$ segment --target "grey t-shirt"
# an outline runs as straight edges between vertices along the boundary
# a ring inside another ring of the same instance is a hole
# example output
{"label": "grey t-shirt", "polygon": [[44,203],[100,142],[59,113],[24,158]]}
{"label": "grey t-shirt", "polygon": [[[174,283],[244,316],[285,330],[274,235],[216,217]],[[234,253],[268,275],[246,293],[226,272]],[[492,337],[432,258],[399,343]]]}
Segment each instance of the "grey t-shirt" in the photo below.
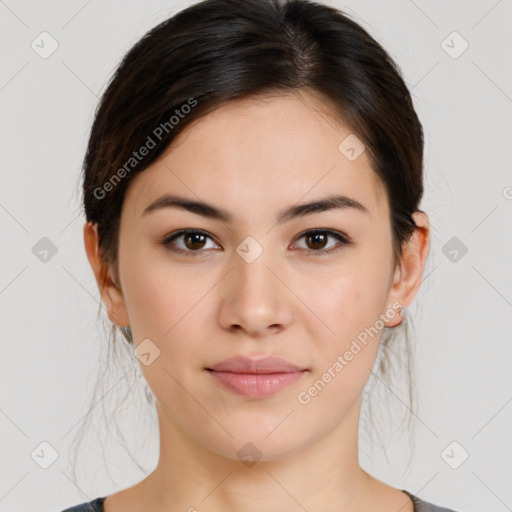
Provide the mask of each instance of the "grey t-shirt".
{"label": "grey t-shirt", "polygon": [[[414,512],[457,512],[452,509],[445,508],[422,500],[408,491],[402,489],[402,492],[406,493],[410,497],[414,504]],[[66,509],[60,512],[104,512],[103,503],[106,497],[99,497],[91,501],[83,503]]]}

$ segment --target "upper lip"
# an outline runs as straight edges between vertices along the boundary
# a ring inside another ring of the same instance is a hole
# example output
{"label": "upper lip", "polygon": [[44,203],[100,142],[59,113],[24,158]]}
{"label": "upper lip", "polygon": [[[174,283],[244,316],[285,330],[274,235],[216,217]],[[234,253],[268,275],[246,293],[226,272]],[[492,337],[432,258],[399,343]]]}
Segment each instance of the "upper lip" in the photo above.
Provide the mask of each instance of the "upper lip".
{"label": "upper lip", "polygon": [[206,368],[209,370],[251,374],[286,373],[306,370],[281,358],[274,356],[269,356],[258,359],[254,359],[244,356],[239,355],[226,359],[212,367]]}

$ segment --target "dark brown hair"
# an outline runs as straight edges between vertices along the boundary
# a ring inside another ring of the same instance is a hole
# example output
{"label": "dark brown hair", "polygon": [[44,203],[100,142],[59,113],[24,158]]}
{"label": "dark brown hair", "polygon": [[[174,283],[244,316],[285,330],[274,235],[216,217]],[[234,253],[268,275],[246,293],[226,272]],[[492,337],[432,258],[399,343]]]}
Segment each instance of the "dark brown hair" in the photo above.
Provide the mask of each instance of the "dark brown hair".
{"label": "dark brown hair", "polygon": [[[399,264],[403,244],[407,242],[416,227],[411,214],[418,210],[423,191],[423,131],[407,87],[397,66],[382,46],[357,23],[339,10],[319,3],[305,0],[206,0],[190,6],[150,30],[126,54],[109,82],[96,111],[83,166],[83,206],[87,221],[97,224],[102,257],[105,264],[103,276],[111,268],[118,284],[118,247],[120,218],[125,194],[133,178],[158,159],[182,130],[201,117],[232,100],[268,95],[313,91],[321,96],[332,111],[365,145],[373,170],[385,186],[390,209],[394,263]],[[389,354],[380,361],[379,371],[388,376]],[[383,350],[389,345],[391,338],[388,331],[381,342]],[[145,157],[135,158],[133,152],[146,146]],[[409,378],[410,403],[412,407],[412,386]],[[131,336],[124,331],[127,342],[132,343]],[[410,352],[407,366],[411,377]],[[112,326],[112,332],[115,342],[116,326]],[[410,342],[403,349],[408,352]]]}

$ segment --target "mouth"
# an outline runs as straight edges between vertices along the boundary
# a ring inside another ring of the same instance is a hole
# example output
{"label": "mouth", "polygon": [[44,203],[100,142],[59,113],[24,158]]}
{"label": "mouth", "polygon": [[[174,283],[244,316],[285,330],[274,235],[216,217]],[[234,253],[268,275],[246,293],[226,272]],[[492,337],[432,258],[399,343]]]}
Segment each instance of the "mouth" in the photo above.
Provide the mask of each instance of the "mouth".
{"label": "mouth", "polygon": [[271,396],[296,382],[310,370],[275,356],[268,356],[258,359],[241,355],[237,355],[210,367],[204,368],[212,377],[214,381],[226,389],[239,395],[251,398],[261,398]]}
{"label": "mouth", "polygon": [[308,370],[266,373],[242,373],[226,371],[218,371],[206,368],[215,381],[234,393],[251,398],[261,398],[271,396],[294,383],[302,377]]}

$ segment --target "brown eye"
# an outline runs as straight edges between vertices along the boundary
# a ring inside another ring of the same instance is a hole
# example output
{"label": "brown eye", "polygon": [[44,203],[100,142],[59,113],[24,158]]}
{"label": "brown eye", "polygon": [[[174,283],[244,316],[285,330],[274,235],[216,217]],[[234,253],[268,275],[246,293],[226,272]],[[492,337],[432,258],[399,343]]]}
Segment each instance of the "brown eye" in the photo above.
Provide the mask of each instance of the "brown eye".
{"label": "brown eye", "polygon": [[[201,250],[205,248],[205,245],[208,239],[212,240],[212,238],[207,234],[197,230],[182,230],[166,238],[162,243],[172,251],[179,253],[190,254],[196,252],[201,252]],[[174,241],[180,239],[184,242],[180,248]]]}
{"label": "brown eye", "polygon": [[[312,255],[316,256],[317,255],[327,254],[336,251],[344,245],[348,245],[352,243],[349,239],[340,233],[329,230],[311,230],[301,234],[299,239],[305,238],[306,242],[306,249],[310,249],[308,252]],[[328,249],[324,249],[330,237],[339,241],[340,243]]]}
{"label": "brown eye", "polygon": [[329,237],[325,233],[313,232],[315,233],[308,234],[306,235],[306,239],[307,241],[311,241],[310,248],[317,250],[318,249],[322,249],[324,248]]}
{"label": "brown eye", "polygon": [[186,234],[183,239],[187,248],[192,250],[197,249],[202,249],[204,245],[206,237],[204,235],[196,233],[189,233],[191,234]]}

